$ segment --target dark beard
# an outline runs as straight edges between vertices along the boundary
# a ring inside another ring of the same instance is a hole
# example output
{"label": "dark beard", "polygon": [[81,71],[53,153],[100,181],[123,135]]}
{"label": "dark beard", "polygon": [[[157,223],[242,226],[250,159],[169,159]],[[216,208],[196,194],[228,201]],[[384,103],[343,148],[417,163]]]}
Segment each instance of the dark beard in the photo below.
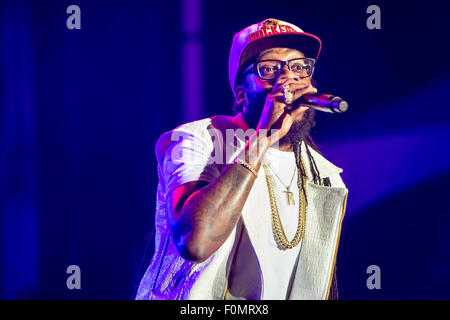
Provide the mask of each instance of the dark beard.
{"label": "dark beard", "polygon": [[285,141],[291,145],[291,146],[298,145],[301,141],[308,140],[307,138],[310,136],[311,130],[315,125],[315,109],[307,109],[303,115],[302,120],[294,121],[290,129],[286,135],[280,140],[280,144],[284,143]]}

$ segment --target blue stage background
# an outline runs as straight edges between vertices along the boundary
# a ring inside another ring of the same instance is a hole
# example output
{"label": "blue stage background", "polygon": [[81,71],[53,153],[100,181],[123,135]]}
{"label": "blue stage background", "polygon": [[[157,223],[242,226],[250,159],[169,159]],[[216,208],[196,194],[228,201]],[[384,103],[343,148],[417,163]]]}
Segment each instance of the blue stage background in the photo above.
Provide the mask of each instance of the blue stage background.
{"label": "blue stage background", "polygon": [[[448,35],[442,28],[448,24],[448,8],[445,1],[400,2],[386,1],[214,1],[188,0],[172,1],[38,1],[6,0],[0,2],[0,139],[1,143],[0,166],[0,297],[4,299],[132,299],[138,279],[149,232],[153,226],[157,180],[154,146],[158,135],[184,122],[217,114],[231,114],[232,96],[228,81],[228,55],[233,34],[248,25],[272,17],[292,22],[323,39],[323,48],[315,73],[320,91],[339,95],[349,101],[351,110],[341,115],[318,114],[314,135],[325,156],[344,170],[343,177],[349,188],[348,208],[343,224],[337,264],[341,299],[450,299],[450,199],[448,195],[450,183],[450,108],[448,96],[450,85]],[[77,264],[81,269],[81,290],[69,290],[66,286],[66,267]],[[67,7],[74,4],[81,8],[81,30],[70,30],[66,27]],[[366,8],[374,3],[381,8],[381,30],[368,30]],[[378,265],[381,271],[381,290],[369,290],[366,285],[369,265]]]}

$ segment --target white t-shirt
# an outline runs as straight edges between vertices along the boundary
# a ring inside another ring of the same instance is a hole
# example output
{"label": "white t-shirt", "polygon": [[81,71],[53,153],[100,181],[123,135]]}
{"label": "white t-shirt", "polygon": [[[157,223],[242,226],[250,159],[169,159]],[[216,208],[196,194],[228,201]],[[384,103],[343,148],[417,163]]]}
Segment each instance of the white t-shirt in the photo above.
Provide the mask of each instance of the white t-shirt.
{"label": "white t-shirt", "polygon": [[[299,208],[299,191],[297,186],[298,176],[296,169],[295,157],[293,152],[284,152],[274,148],[269,148],[263,161],[269,164],[268,172],[271,177],[278,209],[282,225],[288,240],[292,240],[296,232],[298,224]],[[285,299],[287,294],[296,262],[301,246],[301,242],[295,247],[291,249],[285,249],[277,244],[272,228],[270,207],[267,209],[265,219],[269,220],[267,224],[270,229],[268,233],[270,235],[267,241],[267,254],[259,258],[269,260],[265,262],[267,273],[264,277],[264,299],[270,300]],[[292,183],[289,190],[293,192],[295,205],[288,205],[286,195],[283,191],[286,191],[285,185],[288,186],[292,178]],[[265,190],[265,194],[260,195],[269,197],[268,190]],[[265,174],[265,170],[260,170],[258,174]],[[279,180],[280,178],[285,186],[283,186]]]}

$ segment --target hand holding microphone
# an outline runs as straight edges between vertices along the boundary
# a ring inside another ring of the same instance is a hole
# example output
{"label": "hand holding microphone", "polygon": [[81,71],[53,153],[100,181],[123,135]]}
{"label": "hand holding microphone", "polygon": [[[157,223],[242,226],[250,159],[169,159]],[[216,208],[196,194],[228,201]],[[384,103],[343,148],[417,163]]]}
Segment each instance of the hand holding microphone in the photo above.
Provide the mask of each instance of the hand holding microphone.
{"label": "hand holding microphone", "polygon": [[345,112],[348,108],[347,102],[338,97],[326,94],[318,94],[317,89],[312,86],[311,83],[300,82],[290,78],[286,79],[279,79],[271,91],[267,96],[259,122],[257,126],[257,130],[266,129],[264,130],[278,129],[278,139],[271,139],[271,144],[280,139],[288,132],[293,122],[303,113],[309,108],[324,112],[337,113]]}
{"label": "hand holding microphone", "polygon": [[266,97],[259,121],[256,128],[258,132],[262,130],[270,133],[272,129],[277,130],[277,135],[269,138],[271,145],[286,135],[290,129],[294,121],[301,119],[303,113],[309,109],[309,106],[303,106],[299,105],[295,106],[291,104],[305,94],[317,94],[317,89],[311,86],[309,81],[298,81],[292,78],[280,78],[270,90]]}

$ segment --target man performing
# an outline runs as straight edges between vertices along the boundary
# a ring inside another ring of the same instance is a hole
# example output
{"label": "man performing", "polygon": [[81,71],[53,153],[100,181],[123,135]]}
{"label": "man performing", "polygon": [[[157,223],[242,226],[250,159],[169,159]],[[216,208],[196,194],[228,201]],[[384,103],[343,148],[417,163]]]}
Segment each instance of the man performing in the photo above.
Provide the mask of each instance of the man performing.
{"label": "man performing", "polygon": [[234,36],[229,59],[229,78],[235,99],[236,116],[217,116],[185,124],[160,136],[156,146],[159,179],[155,223],[155,253],[139,285],[136,299],[329,299],[337,297],[335,266],[341,225],[345,209],[347,190],[340,176],[341,170],[322,156],[310,135],[311,128],[314,124],[314,110],[297,102],[301,96],[318,92],[311,83],[314,66],[321,49],[320,39],[289,23],[275,19],[267,19],[242,30]]}

